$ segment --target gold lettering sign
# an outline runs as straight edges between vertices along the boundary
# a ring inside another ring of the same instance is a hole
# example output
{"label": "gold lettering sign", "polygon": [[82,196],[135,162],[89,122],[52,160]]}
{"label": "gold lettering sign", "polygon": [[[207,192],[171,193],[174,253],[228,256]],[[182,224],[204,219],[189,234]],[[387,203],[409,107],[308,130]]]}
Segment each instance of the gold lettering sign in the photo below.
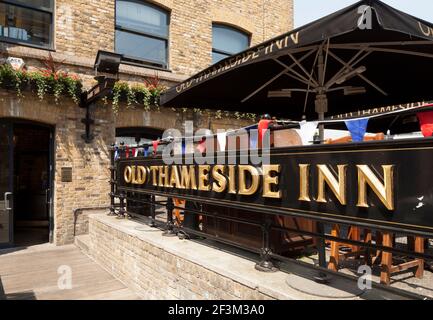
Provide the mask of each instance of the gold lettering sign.
{"label": "gold lettering sign", "polygon": [[212,170],[212,175],[215,181],[214,181],[212,186],[212,190],[216,192],[221,193],[225,191],[227,186],[227,179],[224,175],[225,170],[224,169],[224,165],[215,165]]}
{"label": "gold lettering sign", "polygon": [[179,188],[181,188],[181,183],[179,175],[178,167],[177,166],[172,166],[171,169],[171,171],[169,185],[170,187]]}
{"label": "gold lettering sign", "polygon": [[157,186],[158,185],[157,180],[157,175],[159,168],[158,166],[152,166],[150,167],[150,171],[152,174],[152,184],[153,186]]}
{"label": "gold lettering sign", "polygon": [[131,183],[132,181],[132,170],[130,166],[126,166],[124,170],[124,181],[127,183]]}
{"label": "gold lettering sign", "polygon": [[309,194],[309,171],[310,165],[308,164],[300,164],[299,166],[300,180],[300,194],[298,200],[303,201],[310,202],[311,200]]}
{"label": "gold lettering sign", "polygon": [[233,165],[228,165],[229,172],[228,179],[229,185],[228,190],[230,194],[236,194],[235,176],[235,166]]}
{"label": "gold lettering sign", "polygon": [[329,187],[342,205],[346,205],[346,192],[345,194],[346,186],[346,171],[347,165],[338,165],[338,182],[334,175],[326,165],[317,165],[318,171],[318,191],[317,202],[327,203],[325,196],[325,182]]}
{"label": "gold lettering sign", "polygon": [[143,166],[138,166],[137,169],[136,180],[136,184],[142,185],[143,183],[144,185],[147,179],[148,174],[147,173],[147,168]]}
{"label": "gold lettering sign", "polygon": [[[281,192],[280,190],[276,191],[272,191],[271,188],[272,185],[278,186],[278,177],[277,175],[280,171],[280,165],[263,165],[263,197],[272,198],[281,198]],[[271,174],[273,174],[276,176],[271,176]]]}
{"label": "gold lettering sign", "polygon": [[368,208],[369,206],[367,200],[367,183],[371,188],[388,210],[394,210],[394,195],[393,182],[394,176],[393,172],[394,166],[392,165],[383,165],[382,167],[384,176],[383,183],[380,180],[367,165],[357,165],[358,171],[358,200],[357,207],[363,207]]}
{"label": "gold lettering sign", "polygon": [[188,189],[197,190],[196,176],[195,172],[195,168],[194,164],[189,166],[182,166],[181,175],[181,188],[184,189]]}
{"label": "gold lettering sign", "polygon": [[[259,186],[259,171],[255,167],[247,165],[240,165],[238,166],[239,172],[239,192],[237,192],[241,195],[252,195],[257,192],[257,190]],[[249,172],[252,182],[251,180],[251,185],[247,188],[246,181],[246,172]]]}
{"label": "gold lettering sign", "polygon": [[159,173],[158,186],[161,187],[169,187],[169,167],[167,166],[159,166]]}
{"label": "gold lettering sign", "polygon": [[[126,184],[138,185],[151,184],[155,187],[183,189],[190,190],[210,191],[221,193],[237,194],[247,196],[256,194],[262,185],[261,194],[263,198],[282,199],[283,195],[280,186],[281,164],[269,164],[259,168],[249,165],[202,165],[164,166],[139,166],[133,165],[124,167],[123,178]],[[346,173],[348,168],[348,164],[336,165],[336,173],[331,166],[323,164],[317,165],[317,176],[311,176],[310,164],[299,164],[299,201],[311,202],[310,179],[317,179],[317,196],[316,201],[320,203],[328,203],[326,191],[331,191],[341,205],[347,205],[347,184]],[[358,192],[357,207],[368,208],[368,187],[372,190],[388,210],[394,210],[394,165],[382,165],[383,178],[367,165],[357,165]],[[291,180],[292,174],[284,178]],[[285,196],[289,197],[296,196],[290,194]]]}
{"label": "gold lettering sign", "polygon": [[210,165],[200,165],[198,169],[198,177],[199,183],[198,190],[203,191],[209,191],[211,187],[209,183],[209,177]]}

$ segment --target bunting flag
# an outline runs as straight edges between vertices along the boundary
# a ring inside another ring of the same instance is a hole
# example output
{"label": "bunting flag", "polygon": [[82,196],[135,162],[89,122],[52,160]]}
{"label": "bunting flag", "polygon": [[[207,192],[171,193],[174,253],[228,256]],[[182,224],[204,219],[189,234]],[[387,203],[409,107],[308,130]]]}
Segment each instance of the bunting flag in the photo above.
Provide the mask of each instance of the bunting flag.
{"label": "bunting flag", "polygon": [[316,121],[311,122],[303,121],[300,124],[300,135],[303,145],[308,145],[312,143],[314,139],[314,136],[316,132],[318,126],[318,122]]}
{"label": "bunting flag", "polygon": [[147,157],[148,156],[149,146],[145,146],[144,149],[144,157]]}
{"label": "bunting flag", "polygon": [[132,153],[133,157],[137,157],[138,155],[139,148],[132,148]]}
{"label": "bunting flag", "polygon": [[265,134],[269,127],[269,124],[273,121],[271,120],[260,120],[259,124],[258,125],[258,131],[259,141],[263,142],[263,138]]}
{"label": "bunting flag", "polygon": [[117,146],[116,145],[114,155],[114,159],[115,161],[119,159],[120,158],[119,155],[119,150]]}
{"label": "bunting flag", "polygon": [[182,155],[185,155],[186,153],[186,143],[184,139],[182,139],[181,149]]}
{"label": "bunting flag", "polygon": [[126,145],[125,150],[125,158],[129,158],[129,147],[130,146]]}
{"label": "bunting flag", "polygon": [[206,139],[202,138],[202,139],[199,143],[197,147],[197,150],[202,153],[205,153],[206,151]]}
{"label": "bunting flag", "polygon": [[422,133],[424,137],[429,137],[433,136],[433,111],[428,111],[430,112],[426,112],[418,113],[417,116],[419,120]]}
{"label": "bunting flag", "polygon": [[159,146],[159,142],[160,141],[156,140],[152,142],[153,148],[153,154],[155,155],[157,154],[158,144]]}
{"label": "bunting flag", "polygon": [[250,139],[250,148],[253,149],[257,149],[258,147],[258,136],[257,131],[250,131],[250,135],[249,133]]}
{"label": "bunting flag", "polygon": [[367,128],[369,120],[369,118],[363,118],[365,119],[360,119],[348,121],[344,121],[347,127],[351,134],[352,140],[354,142],[361,142],[365,139],[364,138]]}
{"label": "bunting flag", "polygon": [[227,132],[219,132],[221,133],[217,133],[217,139],[220,151],[224,151],[226,150],[227,136]]}

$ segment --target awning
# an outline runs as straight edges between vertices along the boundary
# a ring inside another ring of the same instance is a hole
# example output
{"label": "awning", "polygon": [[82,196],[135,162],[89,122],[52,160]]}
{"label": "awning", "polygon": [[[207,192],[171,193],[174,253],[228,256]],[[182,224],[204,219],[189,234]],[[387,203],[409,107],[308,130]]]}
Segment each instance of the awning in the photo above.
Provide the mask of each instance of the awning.
{"label": "awning", "polygon": [[266,113],[277,116],[300,120],[305,113],[308,119],[317,119],[316,110],[322,117],[353,112],[374,106],[378,107],[417,101],[433,101],[433,24],[427,22],[395,9],[377,0],[364,0],[335,13],[228,58],[208,68],[180,84],[168,90],[161,98],[161,105],[172,107],[191,107],[239,111],[261,114]]}

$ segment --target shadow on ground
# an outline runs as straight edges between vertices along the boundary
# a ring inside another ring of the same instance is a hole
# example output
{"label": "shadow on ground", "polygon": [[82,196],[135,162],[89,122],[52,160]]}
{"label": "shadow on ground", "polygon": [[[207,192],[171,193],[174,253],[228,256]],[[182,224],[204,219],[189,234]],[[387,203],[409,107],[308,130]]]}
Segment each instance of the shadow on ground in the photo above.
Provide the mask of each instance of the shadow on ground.
{"label": "shadow on ground", "polygon": [[22,292],[18,293],[9,294],[5,294],[3,285],[1,277],[0,278],[0,300],[36,300],[36,297],[33,291]]}

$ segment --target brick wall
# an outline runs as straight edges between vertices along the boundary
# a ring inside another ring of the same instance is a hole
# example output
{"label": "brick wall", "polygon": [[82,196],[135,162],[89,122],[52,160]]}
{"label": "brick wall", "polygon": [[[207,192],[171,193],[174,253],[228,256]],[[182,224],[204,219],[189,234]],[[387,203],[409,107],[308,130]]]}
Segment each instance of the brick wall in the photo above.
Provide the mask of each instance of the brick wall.
{"label": "brick wall", "polygon": [[96,54],[99,49],[113,51],[114,47],[115,7],[115,2],[112,0],[56,0],[55,47],[58,52],[66,55],[96,58]]}
{"label": "brick wall", "polygon": [[[85,211],[78,215],[78,220],[74,222],[73,210],[79,208],[109,206],[109,153],[108,148],[115,140],[115,127],[142,126],[162,129],[175,128],[182,130],[183,120],[194,120],[195,128],[236,128],[248,125],[251,121],[231,119],[212,119],[207,116],[199,116],[190,111],[186,114],[163,108],[159,111],[146,112],[139,109],[126,109],[123,105],[119,116],[115,117],[110,106],[105,106],[101,103],[91,108],[91,114],[96,123],[91,129],[95,139],[91,144],[85,144],[81,135],[85,133],[85,128],[81,120],[85,115],[85,111],[67,99],[57,104],[48,96],[41,101],[31,93],[25,92],[25,97],[18,98],[15,93],[0,90],[0,119],[15,118],[23,119],[52,126],[54,130],[54,142],[55,146],[54,155],[55,168],[54,183],[54,242],[58,245],[72,243],[74,238],[74,229],[76,234],[81,234],[87,231],[88,214],[94,213]],[[73,182],[61,182],[61,167],[72,167]]]}
{"label": "brick wall", "polygon": [[[211,65],[212,35],[212,23],[216,22],[233,26],[251,34],[251,45],[257,44],[277,35],[293,29],[293,0],[287,0],[177,0],[147,0],[170,12],[169,57],[169,63],[171,72],[159,71],[160,78],[174,82],[179,81]],[[78,71],[85,73],[92,68],[98,49],[114,51],[115,45],[115,0],[56,0],[55,19],[55,51],[53,55],[56,59],[66,65],[72,65],[84,68]],[[47,56],[48,51],[15,45],[0,43],[0,51],[27,59],[34,58],[40,59]],[[125,80],[142,81],[144,77],[155,74],[153,69],[129,66],[123,66],[121,70]]]}
{"label": "brick wall", "polygon": [[[254,270],[253,263],[248,267],[253,274],[253,278],[248,280],[248,284],[242,283],[237,275],[228,276],[204,264],[207,260],[211,263],[220,260],[236,262],[229,256],[222,258],[223,254],[220,250],[212,249],[202,245],[189,242],[183,242],[176,238],[163,238],[160,231],[132,221],[121,222],[115,218],[97,215],[91,215],[89,223],[89,229],[88,254],[107,270],[144,299],[194,300],[198,299],[233,300],[266,300],[278,298],[270,292],[264,292],[254,281],[254,276],[263,278],[267,275]],[[192,250],[203,253],[203,257],[194,260],[183,253],[181,247],[185,250]],[[122,229],[123,224],[130,224],[129,230]],[[169,246],[174,243],[173,250],[168,250],[165,245]],[[140,238],[137,233],[146,234],[145,238]]]}
{"label": "brick wall", "polygon": [[[84,144],[81,136],[84,132],[84,126],[81,121],[85,111],[69,101],[57,105],[49,99],[40,101],[29,93],[25,93],[26,98],[18,99],[15,93],[0,90],[0,118],[14,117],[52,125],[55,129],[55,203],[54,208],[55,244],[72,243],[74,230],[72,210],[79,207],[108,205],[108,151],[107,146],[114,142],[115,127],[151,127],[163,129],[174,127],[182,130],[184,120],[193,120],[195,128],[224,129],[237,128],[248,125],[251,121],[226,118],[217,119],[208,115],[201,115],[191,110],[184,112],[162,109],[158,111],[146,112],[139,108],[133,109],[122,109],[120,115],[115,118],[109,106],[98,106],[92,110],[92,116],[96,121],[93,131],[96,137],[94,142],[88,145]],[[172,85],[208,66],[211,62],[212,36],[212,22],[223,23],[237,27],[252,34],[252,45],[291,29],[293,25],[293,0],[150,0],[171,12],[169,58],[171,71],[158,71],[159,77],[168,85]],[[97,51],[101,49],[110,51],[114,51],[115,17],[115,0],[56,0],[55,17],[55,52],[52,53],[55,60],[61,63],[63,70],[77,74],[82,79],[86,90],[95,84],[93,67]],[[30,70],[43,67],[42,60],[48,57],[48,51],[0,42],[0,53],[4,56],[22,57]],[[126,65],[121,65],[120,80],[134,82],[143,82],[146,78],[155,74],[155,70],[149,68]],[[60,183],[60,171],[61,167],[72,167],[74,179],[73,183]],[[80,217],[84,227],[86,230],[86,220]]]}
{"label": "brick wall", "polygon": [[191,75],[211,65],[212,35],[212,22],[221,23],[236,27],[251,34],[251,46],[277,35],[293,29],[293,2],[286,0],[275,0],[271,1],[263,0],[240,1],[234,0],[205,0],[199,1],[181,0],[173,2],[171,17],[171,29],[170,38],[171,56],[170,63],[172,70],[176,73]]}
{"label": "brick wall", "polygon": [[[216,22],[230,25],[246,31],[252,35],[251,40],[252,46],[280,34],[293,29],[293,1],[287,0],[251,0],[247,1],[229,0],[152,0],[149,1],[170,11],[170,46],[169,56],[172,72],[184,75],[191,75],[211,65],[212,34],[212,23]],[[99,49],[114,51],[115,5],[115,0],[56,0],[56,51],[63,54],[94,58]]]}
{"label": "brick wall", "polygon": [[[54,242],[58,245],[72,243],[74,235],[74,225],[73,210],[80,207],[105,206],[109,205],[109,155],[108,146],[114,142],[113,117],[110,109],[98,107],[93,110],[92,115],[95,120],[95,125],[92,130],[96,136],[95,140],[90,144],[85,144],[81,136],[85,131],[81,120],[84,116],[85,110],[79,108],[72,102],[66,101],[57,105],[47,97],[45,101],[39,101],[37,97],[27,94],[25,98],[18,99],[13,93],[6,93],[2,92],[0,96],[0,118],[19,118],[50,125],[54,128],[55,165],[54,180]],[[72,167],[73,182],[61,182],[61,167]]]}

